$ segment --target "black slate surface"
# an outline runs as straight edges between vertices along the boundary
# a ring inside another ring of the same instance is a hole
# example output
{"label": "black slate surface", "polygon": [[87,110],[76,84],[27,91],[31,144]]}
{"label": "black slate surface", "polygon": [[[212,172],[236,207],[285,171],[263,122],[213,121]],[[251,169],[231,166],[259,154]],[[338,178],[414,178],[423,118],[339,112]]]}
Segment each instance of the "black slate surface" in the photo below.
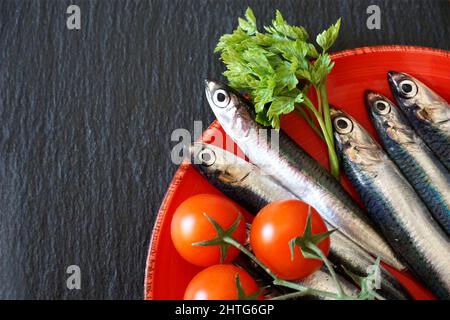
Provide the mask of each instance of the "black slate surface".
{"label": "black slate surface", "polygon": [[[203,79],[208,76],[219,77],[224,68],[212,52],[218,37],[234,28],[238,17],[250,3],[260,21],[269,22],[275,9],[279,8],[290,22],[302,24],[314,35],[341,16],[343,20],[342,31],[334,50],[377,44],[403,44],[429,46],[448,50],[450,46],[450,1],[356,1],[200,1],[196,0],[162,1],[17,1],[1,0],[0,5],[0,298],[42,299],[139,299],[143,297],[144,270],[151,229],[162,198],[176,168],[170,161],[170,133],[177,128],[193,129],[193,120],[203,120],[205,126],[214,119],[203,96]],[[73,264],[79,265],[82,273],[82,290],[67,290],[66,285],[66,267]],[[66,7],[75,3],[81,7],[81,31],[69,31],[66,27]],[[382,17],[382,30],[366,29],[366,7],[371,4],[380,5]]]}

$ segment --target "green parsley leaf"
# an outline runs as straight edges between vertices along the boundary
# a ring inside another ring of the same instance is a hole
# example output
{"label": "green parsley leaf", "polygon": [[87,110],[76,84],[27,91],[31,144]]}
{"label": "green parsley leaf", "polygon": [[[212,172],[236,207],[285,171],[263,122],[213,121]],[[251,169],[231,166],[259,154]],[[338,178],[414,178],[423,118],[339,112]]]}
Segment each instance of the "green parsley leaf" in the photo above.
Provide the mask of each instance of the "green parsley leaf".
{"label": "green parsley leaf", "polygon": [[238,19],[239,23],[239,27],[243,30],[249,35],[253,35],[257,33],[257,30],[256,19],[253,12],[251,8],[247,8],[245,15],[246,19],[245,20],[241,18]]}
{"label": "green parsley leaf", "polygon": [[253,91],[255,106],[255,110],[258,114],[259,113],[264,111],[264,106],[268,103],[272,101],[273,95],[273,91],[276,85],[275,81],[273,79],[269,78],[265,78],[260,81],[260,86],[259,86]]}
{"label": "green parsley leaf", "polygon": [[291,97],[276,97],[271,104],[267,112],[269,118],[283,114],[287,114],[294,110],[294,108],[295,98]]}
{"label": "green parsley leaf", "polygon": [[[256,121],[262,125],[266,127],[272,126],[270,125],[272,124],[271,122],[267,115],[267,112],[260,112],[256,114]],[[269,108],[264,108],[267,109]]]}
{"label": "green parsley leaf", "polygon": [[[308,41],[308,34],[304,27],[290,25],[284,18],[280,11],[276,11],[275,18],[270,25],[264,27],[262,32],[258,31],[256,18],[252,10],[248,7],[244,18],[239,18],[237,28],[230,34],[222,35],[214,51],[220,53],[221,59],[227,67],[224,73],[232,88],[249,93],[255,108],[257,122],[265,126],[271,126],[279,130],[280,124],[280,117],[295,110],[302,110],[298,105],[303,104],[302,108],[316,108],[318,112],[312,112],[317,119],[306,119],[308,123],[327,145],[332,173],[337,177],[339,173],[339,164],[334,145],[334,141],[326,138],[332,137],[331,126],[320,125],[330,123],[329,108],[325,87],[326,80],[333,67],[333,63],[326,52],[337,38],[340,26],[340,19],[328,29],[317,36],[316,41],[323,50],[319,53],[314,44]],[[315,106],[306,94],[311,87],[321,96],[317,103],[321,105]],[[301,116],[307,117],[305,112],[298,111]]]}
{"label": "green parsley leaf", "polygon": [[330,73],[332,68],[333,68],[334,64],[331,60],[328,54],[321,54],[314,63],[313,66],[312,78],[311,81],[314,85],[318,86],[322,84],[324,84],[328,74]]}
{"label": "green parsley leaf", "polygon": [[336,39],[338,35],[340,27],[341,21],[341,19],[338,19],[337,22],[326,30],[321,33],[316,37],[316,41],[323,50],[324,52],[326,51],[332,46]]}
{"label": "green parsley leaf", "polygon": [[[278,129],[280,115],[290,113],[295,109],[295,105],[304,102],[303,95],[299,96],[298,89],[302,89],[308,84],[319,85],[325,82],[327,76],[333,65],[327,54],[319,54],[313,44],[307,42],[308,34],[303,27],[289,25],[282,15],[280,11],[276,11],[275,19],[272,21],[272,25],[263,27],[266,33],[258,32],[256,18],[251,8],[248,8],[245,14],[245,19],[240,17],[238,27],[232,34],[222,35],[214,51],[221,53],[221,58],[228,68],[224,74],[235,89],[248,91],[252,97],[257,115],[257,121],[265,126],[269,124]],[[318,36],[318,43],[328,47],[336,38],[339,29],[340,19],[338,22]],[[306,84],[299,84],[300,79],[305,80]]]}
{"label": "green parsley leaf", "polygon": [[315,46],[311,43],[306,44],[308,45],[308,49],[307,54],[313,58],[317,58],[319,56],[319,52],[318,54],[316,47],[315,49]]}
{"label": "green parsley leaf", "polygon": [[292,40],[298,39],[304,41],[309,37],[306,31],[303,27],[292,26],[287,23],[284,19],[280,11],[277,9],[275,20],[272,21],[272,26],[266,26],[263,28],[277,38],[284,39],[282,38],[289,39],[294,39]]}
{"label": "green parsley leaf", "polygon": [[284,61],[278,65],[276,71],[275,79],[278,83],[279,81],[279,86],[282,88],[286,87],[290,90],[292,90],[297,87],[298,81],[298,80],[295,73],[296,69],[295,65],[292,64],[287,61]]}

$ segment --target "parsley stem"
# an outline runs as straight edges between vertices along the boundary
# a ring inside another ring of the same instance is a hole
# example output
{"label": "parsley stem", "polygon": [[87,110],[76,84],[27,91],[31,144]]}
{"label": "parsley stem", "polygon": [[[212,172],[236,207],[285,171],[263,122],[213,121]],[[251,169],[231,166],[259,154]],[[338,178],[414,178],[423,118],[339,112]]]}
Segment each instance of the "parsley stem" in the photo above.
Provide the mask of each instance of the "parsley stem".
{"label": "parsley stem", "polygon": [[[325,84],[319,86],[320,95],[322,100],[323,114],[324,119],[327,132],[328,132],[332,135],[333,130],[331,122],[330,111],[330,107],[329,107],[327,95],[326,88]],[[334,146],[334,139],[333,141],[333,148]]]}
{"label": "parsley stem", "polygon": [[329,134],[330,140],[328,145],[328,149],[330,166],[331,174],[337,178],[339,178],[339,160],[336,153],[333,132],[332,123],[331,125],[330,107],[328,101],[327,93],[325,84],[319,85],[319,90],[322,104],[323,112],[323,117],[325,122],[326,134],[324,131],[324,135]]}
{"label": "parsley stem", "polygon": [[312,129],[321,139],[321,140],[325,142],[325,139],[322,132],[321,131],[317,126],[314,120],[309,117],[301,106],[297,105],[295,107],[297,111],[305,120]]}
{"label": "parsley stem", "polygon": [[[324,139],[328,149],[329,159],[331,172],[334,177],[339,178],[339,162],[334,145],[334,139],[332,131],[328,131],[326,127],[326,122],[308,97],[305,97],[303,104],[313,113],[317,120],[322,131]],[[326,108],[328,108],[328,116],[329,114],[329,107],[327,102],[326,107],[324,104],[324,113]],[[331,119],[330,122],[331,124]]]}
{"label": "parsley stem", "polygon": [[[324,134],[326,133],[326,130],[325,125],[321,116],[318,112],[314,105],[308,97],[305,97],[303,103],[313,114],[317,120]],[[329,138],[328,134],[327,137],[324,137],[329,139]]]}
{"label": "parsley stem", "polygon": [[323,116],[322,111],[323,113],[322,101],[320,91],[317,87],[314,87],[317,97],[318,105],[318,109],[319,113]]}
{"label": "parsley stem", "polygon": [[[336,152],[334,143],[333,130],[331,126],[331,122],[329,106],[327,100],[327,98],[322,96],[323,111],[324,115],[322,118],[322,116],[308,97],[305,97],[303,103],[315,116],[323,133],[324,141],[326,143],[329,157],[330,169],[332,175],[337,178],[339,177],[339,161]],[[327,123],[329,123],[330,129],[327,129]],[[326,96],[326,91],[324,91],[324,92]]]}
{"label": "parsley stem", "polygon": [[[228,69],[223,73],[235,89],[246,91],[252,95],[256,101],[255,110],[257,114],[256,121],[265,126],[272,126],[279,130],[281,116],[297,109],[300,114],[327,145],[331,174],[339,179],[339,161],[335,150],[332,126],[326,88],[326,80],[334,65],[327,51],[335,41],[338,35],[341,19],[324,31],[317,35],[316,42],[321,48],[323,52],[318,52],[314,43],[309,43],[307,33],[304,28],[288,24],[279,11],[276,12],[275,19],[270,26],[264,26],[264,31],[259,31],[253,11],[249,7],[245,14],[245,18],[239,18],[237,28],[230,34],[226,34],[221,37],[214,51],[221,53],[220,57]],[[316,92],[317,98],[317,105],[312,104],[308,97],[312,86]],[[297,101],[306,100],[301,104],[309,106],[302,111],[294,106]]]}
{"label": "parsley stem", "polygon": [[314,119],[316,118],[316,116],[308,107],[307,110],[311,118]]}

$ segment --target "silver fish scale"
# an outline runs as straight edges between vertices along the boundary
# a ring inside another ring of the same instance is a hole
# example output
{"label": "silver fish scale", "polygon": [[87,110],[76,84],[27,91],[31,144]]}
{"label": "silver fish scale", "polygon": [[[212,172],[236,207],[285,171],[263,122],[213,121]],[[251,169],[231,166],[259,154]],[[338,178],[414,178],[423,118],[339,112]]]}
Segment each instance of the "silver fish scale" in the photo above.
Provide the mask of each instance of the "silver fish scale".
{"label": "silver fish scale", "polygon": [[[261,128],[251,119],[247,120],[253,127],[249,134],[244,134],[236,130],[227,130],[227,125],[223,124],[224,128],[251,161],[261,168],[298,197],[312,206],[320,213],[327,222],[373,254],[380,257],[386,262],[397,268],[402,269],[403,265],[397,259],[389,246],[368,221],[367,217],[336,180],[328,173],[313,159],[287,136],[281,132],[279,138],[279,153],[277,148],[272,148],[264,137],[257,134]],[[248,108],[244,104],[241,108]]]}
{"label": "silver fish scale", "polygon": [[[390,71],[388,74],[388,78],[393,94],[397,101],[399,106],[406,115],[414,129],[432,150],[448,170],[450,170],[450,107],[449,103],[426,85],[412,76],[405,73]],[[417,89],[415,94],[410,97],[404,96],[401,92],[401,84],[403,80],[411,81]]]}
{"label": "silver fish scale", "polygon": [[[212,184],[226,195],[248,210],[252,213],[257,213],[267,204],[275,201],[298,198],[279,184],[279,182],[266,175],[256,166],[221,149],[214,146],[197,143],[190,148],[192,163],[201,174]],[[330,247],[329,258],[339,271],[345,273],[341,266],[358,275],[366,275],[369,267],[375,264],[377,260],[338,230],[330,235]],[[380,287],[378,292],[387,299],[410,299],[409,295],[400,283],[384,268],[380,266]],[[204,165],[195,159],[199,151],[206,148],[211,150],[215,158],[214,164]],[[334,228],[327,224],[328,229]]]}
{"label": "silver fish scale", "polygon": [[[328,271],[324,268],[318,270],[300,281],[304,285],[314,289],[329,292],[337,292],[336,284],[335,284],[334,280]],[[358,297],[359,291],[357,287],[338,274],[337,276],[343,290],[346,295],[355,299]],[[322,298],[322,300],[330,300],[332,299],[326,298]]]}
{"label": "silver fish scale", "polygon": [[370,167],[361,168],[351,163],[344,157],[344,167],[350,179],[360,194],[374,221],[377,221],[384,234],[396,251],[401,255],[411,268],[411,269],[438,297],[446,299],[450,298],[450,244],[448,239],[433,219],[425,206],[391,160],[386,157]]}
{"label": "silver fish scale", "polygon": [[403,152],[395,152],[395,154],[390,153],[391,157],[397,164],[429,208],[436,219],[441,225],[448,235],[450,232],[450,174],[442,165],[431,153],[425,145],[421,144],[413,146],[405,144],[403,145],[398,145],[398,148],[403,150]]}
{"label": "silver fish scale", "polygon": [[[436,157],[431,150],[411,127],[409,123],[398,108],[388,99],[384,96],[378,93],[371,91],[366,94],[366,102],[369,109],[369,114],[373,124],[382,142],[384,149],[409,181],[442,228],[450,235],[450,173]],[[389,105],[388,113],[380,114],[377,110],[376,105],[379,101],[383,101]]]}
{"label": "silver fish scale", "polygon": [[422,137],[429,147],[433,150],[436,155],[445,166],[450,171],[450,119],[444,124],[432,126],[426,124],[422,121],[417,120],[417,118],[410,114],[407,115],[411,123],[420,136]]}

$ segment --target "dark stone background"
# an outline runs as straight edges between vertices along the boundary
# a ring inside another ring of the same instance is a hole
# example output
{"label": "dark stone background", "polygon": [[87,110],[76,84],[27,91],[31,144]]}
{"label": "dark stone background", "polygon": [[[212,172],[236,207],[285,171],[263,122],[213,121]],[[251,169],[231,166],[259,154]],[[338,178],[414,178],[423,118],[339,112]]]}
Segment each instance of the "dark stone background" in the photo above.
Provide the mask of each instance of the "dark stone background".
{"label": "dark stone background", "polygon": [[[205,126],[214,119],[205,102],[202,80],[207,76],[218,77],[224,68],[212,52],[219,35],[233,30],[238,15],[243,15],[248,3],[244,1],[200,1],[196,0],[170,1],[18,1],[0,0],[0,298],[39,299],[139,299],[143,297],[144,269],[153,222],[164,193],[176,169],[170,161],[170,134],[176,128],[193,129],[193,120],[203,120]],[[260,21],[269,22],[275,9],[279,8],[290,22],[302,24],[314,35],[341,16],[343,20],[341,34],[334,50],[381,44],[408,44],[450,49],[450,1],[330,1],[260,1],[249,1]],[[371,4],[379,4],[382,12],[382,30],[369,31],[366,27],[366,7]],[[66,29],[66,8],[70,3],[81,6],[82,28],[79,32]],[[72,264],[80,265],[82,272],[82,289],[70,291],[66,287],[66,267]]]}

